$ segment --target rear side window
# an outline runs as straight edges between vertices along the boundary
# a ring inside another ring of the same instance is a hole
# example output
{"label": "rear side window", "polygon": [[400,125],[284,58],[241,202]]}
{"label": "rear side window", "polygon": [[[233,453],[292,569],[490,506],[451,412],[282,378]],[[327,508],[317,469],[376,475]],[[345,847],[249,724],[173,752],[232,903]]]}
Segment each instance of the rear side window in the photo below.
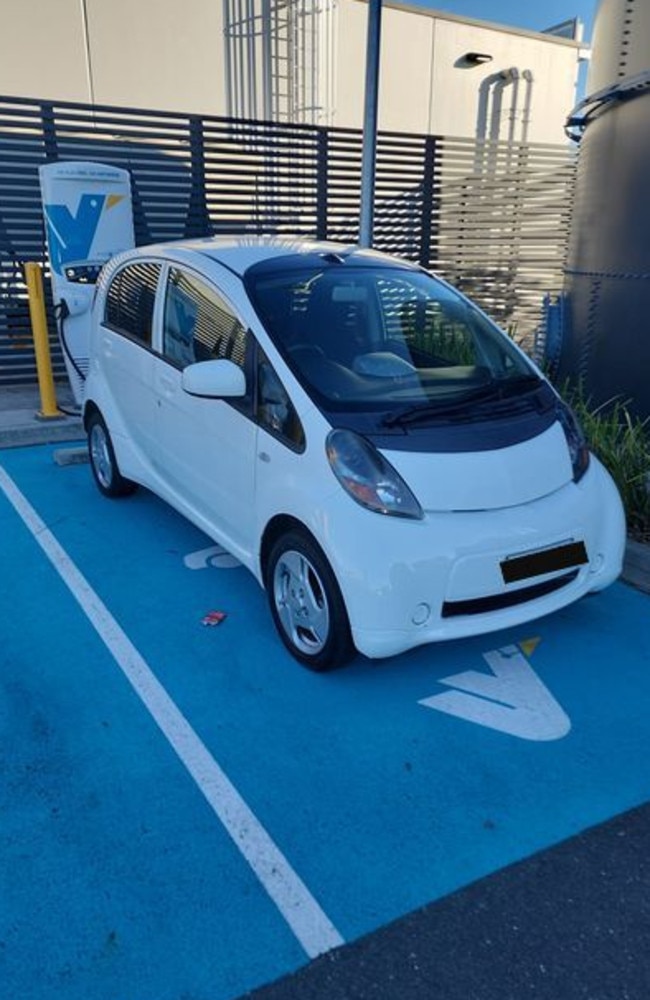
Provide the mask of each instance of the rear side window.
{"label": "rear side window", "polygon": [[163,356],[181,368],[196,361],[227,358],[243,368],[246,357],[246,330],[232,310],[215,290],[191,274],[172,268],[169,273],[165,298],[163,329]]}
{"label": "rear side window", "polygon": [[159,264],[148,262],[138,262],[122,268],[113,278],[107,293],[104,322],[116,330],[129,336],[150,347],[152,342],[152,324],[156,290],[161,269]]}

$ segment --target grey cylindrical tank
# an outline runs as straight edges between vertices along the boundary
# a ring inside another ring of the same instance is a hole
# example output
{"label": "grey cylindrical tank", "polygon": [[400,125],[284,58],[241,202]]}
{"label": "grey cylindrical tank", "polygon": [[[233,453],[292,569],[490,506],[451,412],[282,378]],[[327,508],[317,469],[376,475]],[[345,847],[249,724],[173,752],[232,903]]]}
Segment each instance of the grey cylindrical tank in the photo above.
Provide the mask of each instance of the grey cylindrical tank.
{"label": "grey cylindrical tank", "polygon": [[601,0],[596,13],[592,39],[592,56],[587,84],[587,94],[593,94],[615,84],[623,78],[636,75],[648,69],[648,47],[650,43],[650,5],[647,0]]}
{"label": "grey cylindrical tank", "polygon": [[588,82],[590,96],[576,110],[574,117],[582,129],[565,287],[567,303],[565,329],[559,367],[560,377],[581,378],[587,393],[598,403],[617,396],[630,401],[631,410],[642,416],[650,415],[650,2],[646,0],[600,0],[594,28],[593,59]]}

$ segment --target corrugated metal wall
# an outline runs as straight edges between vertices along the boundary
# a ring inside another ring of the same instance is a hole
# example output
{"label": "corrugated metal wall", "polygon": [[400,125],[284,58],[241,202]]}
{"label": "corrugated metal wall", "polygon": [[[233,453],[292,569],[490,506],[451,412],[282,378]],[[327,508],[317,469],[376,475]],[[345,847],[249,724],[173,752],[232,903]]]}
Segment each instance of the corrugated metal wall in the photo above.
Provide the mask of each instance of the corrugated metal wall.
{"label": "corrugated metal wall", "polygon": [[[35,370],[22,266],[27,261],[46,262],[37,167],[49,160],[96,160],[129,169],[132,180],[136,240],[137,244],[219,233],[285,233],[355,242],[358,237],[362,134],[358,131],[179,115],[171,113],[0,97],[0,385],[34,382]],[[432,136],[382,133],[378,142],[376,194],[375,247],[399,254],[440,272],[477,300],[498,321],[529,340],[540,320],[542,296],[561,290],[574,178],[573,152],[564,146],[516,145]],[[63,375],[62,359],[53,337],[55,374]]]}

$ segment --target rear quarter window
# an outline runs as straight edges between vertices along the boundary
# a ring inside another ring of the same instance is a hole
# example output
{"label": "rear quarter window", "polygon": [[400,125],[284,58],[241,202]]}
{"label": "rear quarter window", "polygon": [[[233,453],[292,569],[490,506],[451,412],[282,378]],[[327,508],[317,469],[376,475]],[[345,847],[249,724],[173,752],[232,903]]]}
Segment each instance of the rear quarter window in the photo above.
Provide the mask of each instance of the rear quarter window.
{"label": "rear quarter window", "polygon": [[138,262],[124,266],[113,278],[108,288],[104,314],[104,323],[117,331],[130,337],[150,348],[152,341],[152,325],[156,291],[161,269],[161,265],[151,262]]}

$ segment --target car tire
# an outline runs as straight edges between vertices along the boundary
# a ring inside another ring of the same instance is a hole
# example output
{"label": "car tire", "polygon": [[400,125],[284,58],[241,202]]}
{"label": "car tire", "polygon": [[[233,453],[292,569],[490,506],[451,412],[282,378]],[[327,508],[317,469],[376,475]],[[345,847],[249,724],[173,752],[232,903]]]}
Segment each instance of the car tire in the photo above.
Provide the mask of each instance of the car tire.
{"label": "car tire", "polygon": [[266,574],[266,590],[274,623],[285,646],[300,663],[313,671],[322,672],[341,666],[352,658],[354,650],[346,608],[335,576],[322,550],[306,532],[296,530],[285,533],[274,542],[269,555]]}
{"label": "car tire", "polygon": [[103,419],[99,413],[95,412],[90,417],[87,423],[88,448],[90,465],[96,483],[101,493],[110,498],[124,497],[133,493],[138,488],[135,483],[121,475],[116,459],[110,435]]}

